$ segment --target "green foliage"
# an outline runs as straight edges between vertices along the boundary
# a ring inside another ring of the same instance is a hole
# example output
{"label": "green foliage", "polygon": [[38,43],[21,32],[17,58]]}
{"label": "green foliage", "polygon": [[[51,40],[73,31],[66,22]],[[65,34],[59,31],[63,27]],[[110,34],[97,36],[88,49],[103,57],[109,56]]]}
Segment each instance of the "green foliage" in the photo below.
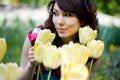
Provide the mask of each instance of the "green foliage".
{"label": "green foliage", "polygon": [[[103,40],[105,44],[105,47],[104,52],[102,56],[101,62],[95,75],[93,79],[94,80],[95,80],[100,76],[102,76],[102,79],[99,80],[120,80],[120,74],[119,76],[120,72],[120,66],[119,67],[117,66],[119,62],[120,65],[120,55],[119,56],[120,52],[120,34],[119,36],[120,32],[120,27],[117,27],[113,25],[109,26],[110,27],[100,25],[98,28],[99,30],[99,36],[98,34],[99,39]],[[115,49],[114,47],[112,51],[110,48],[111,44],[112,45],[114,45]]]}
{"label": "green foliage", "polygon": [[29,5],[35,7],[46,5],[50,0],[19,0],[20,3],[28,4]]}
{"label": "green foliage", "polygon": [[[120,7],[119,3],[120,5],[120,0],[94,0],[98,10],[99,11],[106,14],[112,15],[118,17],[120,17]],[[26,4],[29,6],[35,7],[39,7],[45,5],[47,5],[50,0],[9,0],[8,3],[11,4],[18,4],[16,5],[21,4],[27,5]],[[4,0],[2,0],[1,3],[5,3],[3,2],[8,0],[6,0],[2,1]]]}
{"label": "green foliage", "polygon": [[119,3],[120,5],[120,0],[95,0],[96,6],[97,4],[97,9],[106,14],[109,14],[115,16],[120,17],[120,7]]}
{"label": "green foliage", "polygon": [[9,62],[17,62],[19,65],[21,54],[22,48],[24,40],[28,32],[29,31],[34,27],[36,26],[35,22],[34,22],[31,20],[27,22],[22,21],[18,18],[16,18],[13,22],[15,23],[11,26],[8,26],[10,25],[6,23],[8,22],[5,18],[2,25],[1,27],[0,25],[0,37],[2,37],[6,38],[7,44],[7,51],[3,60],[4,63]]}
{"label": "green foliage", "polygon": [[98,37],[106,43],[106,50],[108,50],[110,45],[113,44],[116,46],[120,46],[120,34],[119,36],[120,32],[120,27],[117,27],[113,25],[112,25],[108,27],[103,26],[99,26],[99,33]]}

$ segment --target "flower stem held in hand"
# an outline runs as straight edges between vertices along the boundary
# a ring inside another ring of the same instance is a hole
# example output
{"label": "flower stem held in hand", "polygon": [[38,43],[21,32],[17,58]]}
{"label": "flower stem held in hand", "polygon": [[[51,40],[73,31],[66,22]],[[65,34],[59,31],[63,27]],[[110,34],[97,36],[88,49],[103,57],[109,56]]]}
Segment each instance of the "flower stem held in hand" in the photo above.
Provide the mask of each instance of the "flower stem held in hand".
{"label": "flower stem held in hand", "polygon": [[37,80],[39,80],[39,73],[40,74],[40,78],[41,78],[40,80],[43,80],[42,79],[42,73],[41,70],[40,63],[38,63],[38,69],[37,76]]}
{"label": "flower stem held in hand", "polygon": [[53,70],[49,70],[49,72],[47,80],[50,80],[51,75],[52,71]]}
{"label": "flower stem held in hand", "polygon": [[89,74],[88,80],[90,80],[90,77],[93,64],[94,59],[92,58],[90,65]]}

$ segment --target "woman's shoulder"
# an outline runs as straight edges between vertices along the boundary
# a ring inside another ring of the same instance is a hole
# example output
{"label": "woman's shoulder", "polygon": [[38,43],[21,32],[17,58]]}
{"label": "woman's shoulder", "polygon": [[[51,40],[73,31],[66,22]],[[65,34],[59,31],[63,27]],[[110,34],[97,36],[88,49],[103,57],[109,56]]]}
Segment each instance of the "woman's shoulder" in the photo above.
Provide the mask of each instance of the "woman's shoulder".
{"label": "woman's shoulder", "polygon": [[39,31],[40,30],[44,29],[44,26],[39,26],[35,28],[30,31],[29,31],[27,36],[31,43],[31,45],[34,45],[34,43],[36,39],[36,37]]}

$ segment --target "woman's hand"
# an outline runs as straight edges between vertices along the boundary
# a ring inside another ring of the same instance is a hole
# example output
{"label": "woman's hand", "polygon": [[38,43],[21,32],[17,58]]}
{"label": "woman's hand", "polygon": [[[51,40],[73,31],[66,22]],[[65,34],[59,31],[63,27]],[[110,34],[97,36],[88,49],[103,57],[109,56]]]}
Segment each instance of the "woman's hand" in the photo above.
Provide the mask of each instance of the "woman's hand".
{"label": "woman's hand", "polygon": [[34,71],[37,64],[37,62],[34,57],[33,48],[32,46],[28,51],[28,62],[24,69],[24,70],[20,76],[19,76],[18,80],[32,80],[34,75]]}
{"label": "woman's hand", "polygon": [[29,63],[30,68],[35,67],[36,67],[37,63],[37,62],[34,57],[33,48],[34,47],[31,47],[28,52],[28,58],[29,60],[28,65]]}

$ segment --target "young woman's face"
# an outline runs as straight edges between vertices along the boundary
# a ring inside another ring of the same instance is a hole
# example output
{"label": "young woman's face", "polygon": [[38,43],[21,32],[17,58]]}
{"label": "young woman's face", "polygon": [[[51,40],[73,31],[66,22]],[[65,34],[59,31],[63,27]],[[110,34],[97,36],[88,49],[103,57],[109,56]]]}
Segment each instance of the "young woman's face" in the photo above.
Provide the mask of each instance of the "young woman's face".
{"label": "young woman's face", "polygon": [[62,37],[63,39],[66,38],[71,38],[75,36],[76,34],[77,36],[77,33],[80,27],[80,22],[76,16],[75,14],[67,12],[62,11],[58,6],[56,2],[53,9],[53,19],[52,19],[57,32],[61,39]]}

